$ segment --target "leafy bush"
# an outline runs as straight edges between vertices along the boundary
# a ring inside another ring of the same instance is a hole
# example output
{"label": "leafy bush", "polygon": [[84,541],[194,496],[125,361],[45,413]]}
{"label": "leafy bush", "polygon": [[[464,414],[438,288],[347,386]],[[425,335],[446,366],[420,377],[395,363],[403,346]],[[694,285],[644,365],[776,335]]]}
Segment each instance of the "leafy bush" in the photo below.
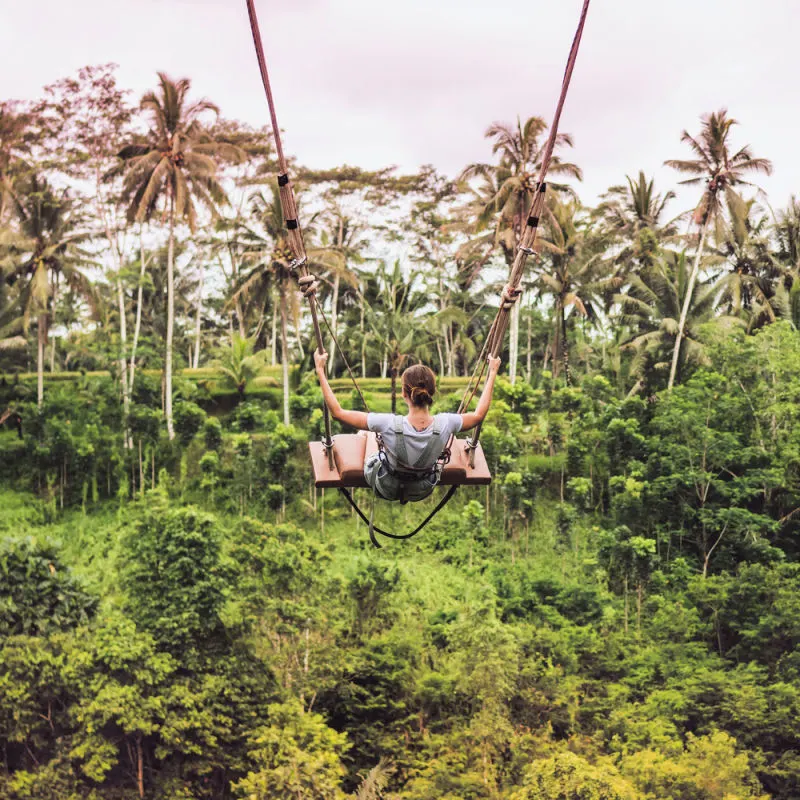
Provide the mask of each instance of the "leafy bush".
{"label": "leafy bush", "polygon": [[202,427],[207,417],[206,413],[199,406],[194,403],[186,401],[182,401],[175,404],[173,412],[173,419],[175,431],[181,443],[185,446],[189,444]]}

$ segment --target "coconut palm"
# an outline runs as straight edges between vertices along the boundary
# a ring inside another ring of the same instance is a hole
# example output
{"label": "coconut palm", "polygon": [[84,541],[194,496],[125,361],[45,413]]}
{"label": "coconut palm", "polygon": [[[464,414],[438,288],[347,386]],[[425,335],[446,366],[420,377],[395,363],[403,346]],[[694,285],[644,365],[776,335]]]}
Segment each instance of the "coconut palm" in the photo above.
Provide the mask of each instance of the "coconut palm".
{"label": "coconut palm", "polygon": [[744,175],[754,172],[772,174],[772,164],[768,159],[754,157],[748,145],[732,154],[729,148],[730,130],[738,121],[728,117],[726,108],[703,116],[700,134],[695,138],[684,130],[680,139],[688,145],[697,157],[690,160],[669,160],[664,163],[691,177],[679,183],[686,185],[705,185],[700,201],[694,211],[694,222],[700,229],[699,239],[679,321],[668,382],[668,390],[672,388],[676,375],[682,340],[685,334],[686,319],[705,246],[710,224],[719,219],[722,210],[721,197],[740,185],[753,185],[744,180]]}
{"label": "coconut palm", "polygon": [[221,349],[212,365],[222,374],[224,385],[237,391],[243,400],[247,384],[261,373],[265,364],[266,350],[254,352],[254,341],[234,335],[233,340],[230,347]]}
{"label": "coconut palm", "polygon": [[552,354],[554,375],[558,375],[559,363],[563,363],[567,385],[571,383],[567,334],[567,311],[571,307],[586,319],[593,320],[603,297],[620,285],[621,280],[615,273],[610,275],[594,244],[579,221],[580,205],[574,198],[564,202],[552,195],[547,202],[548,212],[539,241],[543,255],[541,269],[535,277],[534,285],[541,295],[550,295],[553,300],[553,321]]}
{"label": "coconut palm", "polygon": [[[626,291],[613,297],[618,310],[616,321],[621,330],[627,328],[631,333],[620,343],[621,352],[630,351],[635,355],[629,373],[639,379],[630,394],[634,394],[644,388],[649,375],[666,372],[669,364],[682,311],[689,288],[691,272],[685,252],[666,251],[649,266],[629,275]],[[686,314],[680,365],[705,363],[706,359],[699,333],[700,326],[712,318],[716,293],[712,281],[700,282],[698,288],[692,293]]]}
{"label": "coconut palm", "polygon": [[676,196],[671,190],[662,195],[655,190],[654,179],[648,179],[641,170],[636,178],[626,177],[626,184],[612,186],[601,198],[601,202],[593,214],[599,221],[602,229],[610,235],[615,251],[613,261],[624,270],[631,268],[652,250],[651,241],[660,242],[676,234],[675,222],[663,220],[666,205]]}
{"label": "coconut palm", "polygon": [[768,231],[769,221],[765,215],[757,215],[758,209],[754,199],[745,200],[732,190],[726,197],[728,223],[723,241],[718,243],[716,248],[727,267],[718,280],[719,296],[718,302],[726,314],[743,318],[749,331],[774,321],[782,314],[785,297],[781,280],[783,273],[780,264],[772,258],[769,248]]}
{"label": "coconut palm", "polygon": [[[319,221],[320,231],[318,246],[308,249],[308,256],[316,270],[322,268],[326,274],[323,276],[331,288],[330,313],[331,338],[328,350],[329,355],[328,370],[332,373],[335,361],[341,284],[343,280],[352,290],[357,291],[359,280],[352,267],[363,262],[363,252],[368,245],[368,241],[364,236],[366,230],[351,217],[347,216],[338,205],[331,203],[326,209]],[[324,294],[319,295],[320,302],[324,302]]]}
{"label": "coconut palm", "polygon": [[0,102],[0,224],[5,220],[15,193],[14,188],[14,179],[19,176],[19,167],[24,157],[28,155],[31,133],[31,124],[32,120],[30,114],[18,112],[12,103],[6,102]]}
{"label": "coconut palm", "polygon": [[43,400],[44,351],[56,293],[62,278],[71,290],[86,298],[94,305],[97,296],[90,280],[79,267],[88,260],[88,254],[79,247],[91,235],[78,229],[80,220],[66,191],[57,195],[44,179],[32,174],[17,185],[12,205],[18,223],[19,235],[14,245],[18,257],[9,270],[9,283],[22,281],[23,319],[26,330],[31,316],[37,316],[38,349],[37,366],[37,400],[40,408]]}
{"label": "coconut palm", "polygon": [[793,195],[786,210],[778,213],[774,225],[774,234],[777,241],[777,250],[773,258],[783,271],[783,291],[786,296],[786,316],[791,319],[794,325],[800,328],[800,203]]}
{"label": "coconut palm", "polygon": [[241,222],[236,246],[241,250],[243,270],[228,300],[229,305],[244,297],[257,297],[262,311],[253,339],[257,341],[263,328],[265,310],[272,304],[274,324],[280,318],[281,359],[283,367],[283,391],[284,423],[289,425],[289,380],[288,315],[290,311],[298,317],[297,294],[293,289],[292,259],[293,255],[286,233],[278,189],[274,186],[269,195],[259,191],[250,197],[250,223]]}
{"label": "coconut palm", "polygon": [[[498,158],[495,164],[475,163],[465,167],[458,179],[463,182],[472,182],[470,200],[461,210],[461,215],[474,236],[460,252],[461,259],[470,265],[471,277],[475,277],[486,263],[491,253],[499,249],[508,267],[513,262],[529,209],[537,187],[544,151],[547,124],[542,117],[531,117],[524,124],[518,119],[516,126],[499,123],[491,124],[484,137],[493,140],[492,153]],[[519,329],[519,302],[512,311],[509,373],[511,380],[515,379]],[[554,154],[549,167],[549,175],[565,176],[581,180],[582,174],[579,167]],[[570,134],[559,133],[555,142],[556,149],[574,145]],[[550,187],[558,191],[569,191],[568,186],[551,182]]]}
{"label": "coconut palm", "polygon": [[188,79],[173,81],[160,72],[158,92],[148,91],[142,98],[139,108],[150,117],[151,128],[143,139],[125,146],[119,153],[125,172],[123,192],[128,202],[128,220],[142,222],[151,219],[161,205],[165,208],[169,233],[168,245],[167,316],[165,360],[165,414],[170,439],[174,438],[172,414],[172,352],[174,325],[174,268],[175,226],[178,221],[185,220],[193,234],[197,226],[197,203],[205,207],[212,215],[216,215],[218,205],[227,202],[227,197],[217,178],[219,159],[239,160],[242,154],[238,147],[212,138],[201,120],[206,113],[218,114],[216,105],[204,100],[189,105],[187,98],[191,83]]}
{"label": "coconut palm", "polygon": [[25,350],[28,342],[22,334],[24,327],[24,321],[20,307],[24,304],[24,298],[12,297],[5,282],[5,276],[1,260],[0,263],[0,353],[6,353]]}
{"label": "coconut palm", "polygon": [[401,370],[411,361],[430,361],[432,338],[428,326],[422,318],[429,301],[428,295],[419,286],[420,273],[414,272],[407,274],[402,270],[399,261],[395,261],[390,271],[383,262],[374,275],[371,289],[375,295],[367,307],[367,320],[382,355],[381,375],[385,377],[387,369],[391,378],[392,414],[396,412],[396,398],[397,378]]}
{"label": "coconut palm", "polygon": [[[661,229],[665,208],[669,201],[675,198],[675,193],[670,190],[663,195],[655,191],[654,179],[648,180],[644,172],[640,170],[636,179],[626,175],[626,184],[611,186],[603,196],[598,209],[609,228],[631,240],[642,228]],[[670,229],[674,230],[674,226],[669,222]]]}

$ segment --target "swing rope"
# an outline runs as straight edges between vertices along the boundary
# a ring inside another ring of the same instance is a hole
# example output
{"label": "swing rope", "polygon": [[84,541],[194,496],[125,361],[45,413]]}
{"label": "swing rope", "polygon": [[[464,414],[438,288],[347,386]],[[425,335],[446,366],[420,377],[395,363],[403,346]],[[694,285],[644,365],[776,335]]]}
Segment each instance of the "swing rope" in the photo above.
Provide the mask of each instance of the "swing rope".
{"label": "swing rope", "polygon": [[[461,400],[458,413],[465,412],[478,389],[487,365],[487,356],[497,357],[502,347],[511,312],[521,293],[520,285],[528,257],[533,255],[539,221],[544,207],[547,173],[553,156],[559,124],[577,57],[590,2],[584,0],[578,27],[573,40],[564,74],[558,103],[542,160],[537,186],[511,268],[508,282],[501,294],[501,302]],[[252,34],[263,85],[266,95],[279,165],[278,186],[282,212],[288,233],[287,240],[293,256],[291,267],[304,297],[308,300],[318,352],[325,352],[319,317],[321,316],[346,365],[350,377],[367,411],[368,406],[351,367],[316,297],[319,281],[308,271],[308,260],[298,217],[297,204],[283,148],[254,1],[246,0]],[[370,538],[376,547],[380,546],[371,531],[393,539],[408,539],[422,530],[453,496],[457,487],[452,486],[440,503],[413,532],[402,535],[392,534],[370,524]],[[329,407],[323,402],[325,435],[323,440],[330,467],[334,468],[333,445]],[[481,432],[480,423],[467,443],[470,467],[474,466],[475,453]],[[347,490],[340,486],[341,492],[363,520],[371,524]]]}
{"label": "swing rope", "polygon": [[[564,74],[560,93],[549,136],[544,151],[536,188],[511,268],[508,281],[502,292],[500,306],[488,334],[474,371],[466,388],[458,412],[463,413],[468,407],[475,394],[486,367],[485,356],[497,357],[502,347],[511,312],[522,291],[520,287],[528,257],[534,255],[539,222],[544,208],[547,173],[551,163],[558,134],[559,125],[575,65],[591,0],[584,0],[579,22],[570,50]],[[474,467],[474,458],[483,425],[479,424],[467,444],[469,451],[469,465]]]}
{"label": "swing rope", "polygon": [[[246,0],[251,29],[263,85],[265,90],[279,165],[278,185],[281,207],[288,234],[288,243],[293,256],[291,265],[293,273],[299,273],[298,282],[308,302],[318,351],[324,353],[324,344],[318,317],[318,304],[316,300],[316,289],[318,285],[315,276],[309,274],[308,261],[298,217],[297,206],[284,152],[266,62],[257,16],[253,0]],[[327,455],[329,466],[333,471],[335,466],[334,462],[330,412],[326,404],[322,404],[325,434],[323,442]]]}

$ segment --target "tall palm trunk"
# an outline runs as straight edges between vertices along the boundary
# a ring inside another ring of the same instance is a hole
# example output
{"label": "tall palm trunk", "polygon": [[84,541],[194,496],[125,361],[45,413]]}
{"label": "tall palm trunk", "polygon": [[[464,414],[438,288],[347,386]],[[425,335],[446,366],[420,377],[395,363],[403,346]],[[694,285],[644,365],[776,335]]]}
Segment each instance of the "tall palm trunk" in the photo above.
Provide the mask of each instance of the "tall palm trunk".
{"label": "tall palm trunk", "polygon": [[566,385],[571,387],[571,376],[569,360],[569,355],[567,335],[566,318],[566,312],[562,303],[560,311],[561,317],[561,356],[564,368]]}
{"label": "tall palm trunk", "polygon": [[361,377],[366,379],[366,345],[365,322],[365,303],[362,289],[360,296],[360,319],[361,349]]}
{"label": "tall palm trunk", "polygon": [[559,374],[561,347],[561,337],[562,333],[561,318],[563,312],[563,308],[560,297],[557,297],[554,312],[554,320],[553,341],[551,354],[552,362],[552,368],[553,378],[557,378]]}
{"label": "tall palm trunk", "polygon": [[43,384],[44,362],[44,354],[47,335],[47,313],[39,314],[38,321],[38,332],[37,377],[37,405],[40,410],[43,403]]}
{"label": "tall palm trunk", "polygon": [[338,317],[338,305],[340,281],[340,275],[337,273],[334,279],[333,293],[332,298],[331,321],[331,326],[332,334],[329,349],[329,357],[327,366],[329,375],[333,374],[333,367],[335,358],[337,325]]}
{"label": "tall palm trunk", "polygon": [[197,369],[199,365],[199,361],[201,344],[201,319],[204,281],[204,271],[201,266],[196,314],[195,329],[195,344],[193,362],[193,368]]}
{"label": "tall palm trunk", "polygon": [[273,288],[272,295],[273,309],[271,331],[271,365],[274,367],[277,363],[277,337],[278,321],[280,301],[280,293],[276,293]]}
{"label": "tall palm trunk", "polygon": [[668,391],[672,390],[676,375],[681,345],[684,334],[685,326],[701,259],[703,252],[711,215],[707,214],[702,230],[701,235],[685,295],[680,317],[678,327],[668,383]]}
{"label": "tall palm trunk", "polygon": [[120,320],[120,356],[119,361],[120,379],[123,402],[124,446],[127,450],[132,444],[129,433],[130,394],[129,390],[127,356],[127,323],[123,289],[121,280],[117,279],[117,290]]}
{"label": "tall palm trunk", "polygon": [[281,350],[283,381],[283,398],[284,424],[288,426],[290,424],[289,405],[289,374],[288,363],[289,359],[287,335],[287,316],[285,292],[281,285],[280,296],[281,336]]}
{"label": "tall palm trunk", "polygon": [[134,380],[136,361],[136,355],[141,328],[141,324],[143,297],[143,285],[146,267],[145,253],[142,236],[140,231],[140,268],[139,281],[137,295],[137,305],[135,325],[131,351],[128,386],[129,398],[132,394],[134,385]]}
{"label": "tall palm trunk", "polygon": [[172,407],[172,356],[174,325],[174,243],[175,209],[174,195],[170,192],[170,212],[168,250],[168,274],[167,287],[168,291],[167,306],[167,320],[165,366],[165,412],[169,439],[173,440],[175,436],[173,424]]}
{"label": "tall palm trunk", "polygon": [[392,414],[396,414],[397,402],[397,378],[398,370],[393,364],[391,368],[391,410]]}
{"label": "tall palm trunk", "polygon": [[520,300],[513,305],[511,312],[510,327],[509,358],[509,379],[512,385],[516,382],[517,366],[519,347],[519,330],[520,308]]}
{"label": "tall palm trunk", "polygon": [[530,383],[532,375],[532,316],[529,308],[529,312],[527,316],[527,338],[526,361],[526,381]]}

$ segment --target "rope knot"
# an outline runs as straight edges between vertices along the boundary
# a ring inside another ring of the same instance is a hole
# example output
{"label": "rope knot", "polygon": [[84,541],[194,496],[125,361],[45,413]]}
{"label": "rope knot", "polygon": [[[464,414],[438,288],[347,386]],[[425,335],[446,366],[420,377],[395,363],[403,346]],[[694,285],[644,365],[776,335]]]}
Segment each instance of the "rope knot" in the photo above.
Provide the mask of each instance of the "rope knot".
{"label": "rope knot", "polygon": [[507,284],[503,289],[501,295],[501,308],[505,310],[511,310],[521,295],[523,290],[522,289],[513,287]]}
{"label": "rope knot", "polygon": [[305,298],[309,298],[316,294],[319,287],[318,277],[312,274],[308,274],[308,275],[298,278],[298,282],[300,290]]}

